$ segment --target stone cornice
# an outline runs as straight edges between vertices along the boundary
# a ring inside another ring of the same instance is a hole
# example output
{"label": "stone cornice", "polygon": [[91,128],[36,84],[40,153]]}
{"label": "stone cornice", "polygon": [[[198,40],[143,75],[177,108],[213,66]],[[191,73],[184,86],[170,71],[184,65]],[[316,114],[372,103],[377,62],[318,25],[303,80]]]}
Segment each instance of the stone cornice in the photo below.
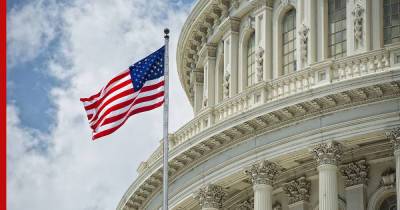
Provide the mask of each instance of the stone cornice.
{"label": "stone cornice", "polygon": [[360,160],[358,161],[349,163],[342,166],[341,171],[342,174],[344,178],[345,186],[348,187],[361,184],[367,184],[368,178],[368,169],[369,167],[365,160]]}

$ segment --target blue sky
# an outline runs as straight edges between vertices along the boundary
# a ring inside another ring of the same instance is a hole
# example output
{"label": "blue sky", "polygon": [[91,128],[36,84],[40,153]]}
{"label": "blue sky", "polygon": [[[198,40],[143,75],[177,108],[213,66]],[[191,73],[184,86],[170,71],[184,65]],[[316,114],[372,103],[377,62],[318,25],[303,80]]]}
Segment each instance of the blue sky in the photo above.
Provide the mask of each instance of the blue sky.
{"label": "blue sky", "polygon": [[[107,209],[114,209],[125,191],[137,176],[136,169],[140,162],[146,160],[159,145],[162,134],[161,124],[162,114],[161,109],[139,115],[131,119],[115,134],[95,142],[90,141],[91,133],[86,121],[85,114],[79,98],[95,93],[114,75],[163,44],[162,34],[163,28],[167,26],[171,29],[171,52],[170,57],[171,69],[171,131],[176,130],[193,117],[191,108],[181,87],[176,70],[175,57],[177,40],[182,26],[193,4],[192,0],[172,0],[168,1],[152,0],[99,0],[95,1],[77,0],[66,1],[48,0],[13,0],[7,2],[7,65],[7,156],[8,168],[7,177],[8,209],[15,210],[26,209],[26,204],[30,203],[30,209],[35,210],[57,209],[61,210],[80,209],[88,210]],[[141,127],[138,131],[131,128]],[[152,133],[144,132],[153,129]]]}

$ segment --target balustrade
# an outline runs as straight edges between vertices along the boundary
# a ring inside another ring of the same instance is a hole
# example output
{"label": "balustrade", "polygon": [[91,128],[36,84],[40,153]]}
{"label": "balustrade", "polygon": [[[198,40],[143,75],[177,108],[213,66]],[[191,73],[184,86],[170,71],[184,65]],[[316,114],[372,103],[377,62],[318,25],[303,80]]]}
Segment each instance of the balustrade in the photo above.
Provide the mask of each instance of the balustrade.
{"label": "balustrade", "polygon": [[[278,78],[267,82],[261,82],[244,90],[244,91],[230,98],[225,99],[222,103],[217,104],[200,111],[195,118],[188,122],[171,136],[170,141],[170,150],[180,145],[216,124],[220,123],[232,117],[261,105],[292,96],[292,95],[302,93],[318,87],[353,79],[364,76],[378,73],[389,70],[390,64],[394,62],[390,60],[390,55],[393,55],[399,51],[399,47],[391,49],[371,51],[367,53],[351,56],[336,60],[327,60],[323,62],[314,64],[304,69]],[[139,171],[143,171],[145,168],[149,167],[159,159],[163,157],[161,145],[150,157],[147,162],[145,162],[139,167]]]}

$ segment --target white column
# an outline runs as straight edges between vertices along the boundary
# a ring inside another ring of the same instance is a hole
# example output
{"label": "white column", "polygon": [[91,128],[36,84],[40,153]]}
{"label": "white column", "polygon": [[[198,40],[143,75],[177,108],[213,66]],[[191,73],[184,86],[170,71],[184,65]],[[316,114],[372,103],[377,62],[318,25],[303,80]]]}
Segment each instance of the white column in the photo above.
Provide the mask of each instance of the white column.
{"label": "white column", "polygon": [[395,158],[396,168],[396,186],[397,202],[397,206],[399,209],[400,205],[400,172],[400,141],[398,138],[397,141],[397,150],[395,150],[394,154]]}
{"label": "white column", "polygon": [[259,8],[254,12],[255,22],[255,39],[256,53],[262,52],[262,79],[266,81],[270,80],[272,77],[272,19],[272,9],[268,3],[260,3]]}
{"label": "white column", "polygon": [[194,113],[196,114],[200,111],[202,107],[203,97],[203,88],[204,76],[203,69],[195,69],[193,70],[192,70],[190,79],[191,83],[192,88],[193,86],[194,102]]}
{"label": "white column", "polygon": [[222,206],[222,202],[225,195],[226,194],[220,186],[212,184],[208,184],[200,188],[200,189],[194,196],[199,202],[202,210],[216,210],[221,209]]}
{"label": "white column", "polygon": [[400,127],[393,129],[392,131],[386,134],[389,139],[393,145],[395,162],[396,168],[396,185],[397,203],[397,207],[399,210],[400,204]]}
{"label": "white column", "polygon": [[371,18],[374,17],[383,17],[383,10],[382,1],[377,1],[373,0],[371,3],[371,9],[370,7],[371,13],[370,23],[371,27],[371,36],[372,34],[371,43],[371,49],[379,49],[384,46],[383,45],[383,32],[382,34],[383,26],[383,21],[381,21],[381,18]]}
{"label": "white column", "polygon": [[342,152],[341,147],[338,143],[332,142],[327,143],[323,143],[316,146],[313,150],[314,158],[316,159],[319,166],[317,167],[319,174],[319,210],[338,210],[338,189],[337,174],[338,170],[337,163],[340,159]]}
{"label": "white column", "polygon": [[206,61],[205,65],[207,72],[207,78],[205,78],[207,85],[207,93],[204,94],[207,96],[207,106],[209,107],[214,105],[215,103],[215,94],[214,96],[215,90],[215,83],[214,78],[216,66],[216,47],[212,45],[207,45],[207,50]]}
{"label": "white column", "polygon": [[317,30],[321,33],[318,33],[318,42],[319,44],[317,45],[318,49],[318,53],[316,54],[320,54],[320,60],[328,59],[329,55],[328,42],[328,31],[329,27],[328,20],[328,1],[326,0],[319,0],[318,3],[318,18],[317,22],[319,29]]}
{"label": "white column", "polygon": [[247,170],[244,172],[251,178],[253,183],[254,197],[254,210],[272,210],[272,204],[273,206],[272,200],[273,182],[276,176],[280,171],[280,167],[274,163],[265,160],[253,165]]}
{"label": "white column", "polygon": [[305,9],[304,7],[305,13],[305,14],[309,14],[304,16],[304,24],[307,28],[308,29],[307,36],[307,45],[308,43],[307,50],[307,65],[317,62],[317,12],[316,8],[317,6],[316,2],[312,1],[305,1],[304,3]]}
{"label": "white column", "polygon": [[238,62],[239,40],[239,33],[240,23],[238,19],[229,18],[228,22],[229,26],[228,32],[223,36],[224,44],[224,88],[229,90],[229,96],[226,90],[223,91],[225,92],[224,97],[231,97],[238,93]]}
{"label": "white column", "polygon": [[271,185],[263,184],[255,184],[254,186],[253,184],[254,196],[254,209],[257,210],[272,210],[272,192],[273,188]]}
{"label": "white column", "polygon": [[337,169],[338,169],[336,165],[327,164],[323,164],[323,165],[318,166],[319,176],[319,209],[322,210],[338,210],[338,199],[337,178]]}

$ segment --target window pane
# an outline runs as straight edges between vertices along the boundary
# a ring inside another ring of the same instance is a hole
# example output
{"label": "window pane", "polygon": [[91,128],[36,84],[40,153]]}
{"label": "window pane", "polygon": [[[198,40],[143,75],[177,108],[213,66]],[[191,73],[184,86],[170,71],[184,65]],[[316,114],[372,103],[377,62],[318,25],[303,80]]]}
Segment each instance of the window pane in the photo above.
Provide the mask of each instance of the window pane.
{"label": "window pane", "polygon": [[384,43],[388,44],[400,41],[398,37],[400,36],[400,13],[399,15],[400,0],[384,0],[383,5],[384,3],[383,12],[383,23]]}
{"label": "window pane", "polygon": [[296,14],[294,9],[290,9],[285,15],[283,19],[282,25],[283,31],[282,38],[283,36],[283,44],[282,42],[283,51],[282,55],[283,59],[282,58],[283,64],[283,74],[286,74],[294,71],[295,70],[294,66],[295,56],[296,47],[295,49],[296,33]]}
{"label": "window pane", "polygon": [[247,78],[248,86],[254,84],[255,80],[255,35],[253,32],[249,38],[247,48]]}
{"label": "window pane", "polygon": [[329,28],[328,37],[329,37],[328,41],[330,56],[335,58],[345,54],[346,52],[346,48],[342,46],[346,46],[346,0],[328,0],[328,16]]}

